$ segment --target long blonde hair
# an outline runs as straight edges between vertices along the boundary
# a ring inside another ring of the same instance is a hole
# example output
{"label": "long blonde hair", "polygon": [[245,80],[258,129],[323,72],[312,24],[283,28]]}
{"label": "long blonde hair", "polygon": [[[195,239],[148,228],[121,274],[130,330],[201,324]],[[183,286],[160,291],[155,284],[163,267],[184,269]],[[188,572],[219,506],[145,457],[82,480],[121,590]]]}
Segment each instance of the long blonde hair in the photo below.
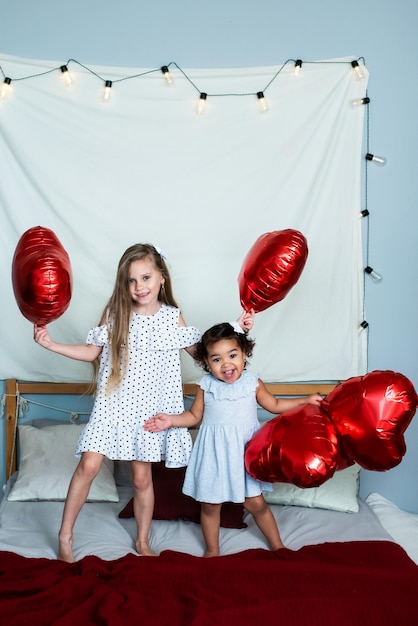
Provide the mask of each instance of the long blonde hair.
{"label": "long blonde hair", "polygon": [[[163,280],[158,297],[159,301],[165,304],[178,307],[173,295],[170,275],[165,260],[152,244],[135,244],[126,250],[119,261],[113,293],[104,309],[100,324],[107,324],[111,361],[111,369],[107,385],[107,391],[109,392],[119,385],[127,370],[128,364],[128,355],[129,327],[132,308],[132,302],[129,287],[129,277],[130,267],[133,262],[147,258],[151,261],[156,269],[161,272]],[[99,361],[94,363],[94,372],[97,379]]]}

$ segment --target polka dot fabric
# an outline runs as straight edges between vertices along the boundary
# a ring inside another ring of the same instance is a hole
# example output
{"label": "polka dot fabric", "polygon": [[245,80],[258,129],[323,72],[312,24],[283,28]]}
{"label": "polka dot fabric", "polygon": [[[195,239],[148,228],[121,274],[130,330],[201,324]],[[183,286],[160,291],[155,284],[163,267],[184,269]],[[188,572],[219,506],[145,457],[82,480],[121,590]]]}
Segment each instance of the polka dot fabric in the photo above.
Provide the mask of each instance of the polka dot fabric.
{"label": "polka dot fabric", "polygon": [[188,463],[192,445],[191,438],[186,428],[172,428],[159,433],[151,433],[143,429],[144,422],[158,412],[178,414],[184,410],[181,375],[180,350],[197,342],[201,336],[197,328],[178,326],[179,310],[163,304],[157,314],[150,316],[132,314],[129,332],[129,365],[127,373],[118,388],[106,395],[106,383],[110,370],[110,355],[106,325],[94,328],[88,334],[87,343],[103,347],[101,358],[96,399],[90,419],[79,439],[76,451],[78,457],[85,451],[98,452],[113,460],[134,460],[155,462],[164,460],[167,467],[181,467]]}

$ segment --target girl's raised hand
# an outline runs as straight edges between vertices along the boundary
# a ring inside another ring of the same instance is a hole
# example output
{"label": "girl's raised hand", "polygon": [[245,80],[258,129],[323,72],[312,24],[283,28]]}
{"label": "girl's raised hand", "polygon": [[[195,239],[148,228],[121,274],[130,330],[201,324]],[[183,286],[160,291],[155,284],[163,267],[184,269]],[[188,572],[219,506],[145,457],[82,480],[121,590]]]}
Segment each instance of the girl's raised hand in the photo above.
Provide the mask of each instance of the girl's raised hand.
{"label": "girl's raised hand", "polygon": [[47,348],[51,345],[52,341],[49,335],[46,325],[39,325],[35,324],[34,327],[34,341],[43,347]]}
{"label": "girl's raised hand", "polygon": [[249,311],[244,311],[238,319],[237,321],[240,326],[244,332],[247,332],[252,329],[254,323],[255,313],[254,309],[250,309]]}
{"label": "girl's raised hand", "polygon": [[172,420],[172,416],[167,414],[159,413],[152,418],[151,418],[145,422],[143,427],[146,431],[155,432],[159,432],[169,428],[173,425]]}
{"label": "girl's raised hand", "polygon": [[320,393],[316,393],[309,396],[308,396],[307,400],[307,404],[313,404],[317,406],[320,406],[324,397],[319,394]]}

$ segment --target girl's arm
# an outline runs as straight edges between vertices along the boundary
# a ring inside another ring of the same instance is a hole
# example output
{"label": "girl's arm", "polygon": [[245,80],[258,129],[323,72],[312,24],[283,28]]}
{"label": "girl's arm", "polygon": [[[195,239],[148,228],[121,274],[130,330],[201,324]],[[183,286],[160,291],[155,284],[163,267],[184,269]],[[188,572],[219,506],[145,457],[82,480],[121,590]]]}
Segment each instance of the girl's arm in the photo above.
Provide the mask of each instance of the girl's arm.
{"label": "girl's arm", "polygon": [[250,309],[249,311],[244,311],[241,315],[237,320],[237,321],[241,328],[244,332],[248,332],[253,327],[254,321],[255,313],[254,309]]}
{"label": "girl's arm", "polygon": [[259,405],[263,408],[271,413],[279,414],[289,410],[304,406],[307,404],[312,404],[320,406],[323,398],[320,394],[315,394],[302,398],[277,398],[269,392],[264,383],[259,378],[259,384],[256,393],[256,398]]}
{"label": "girl's arm", "polygon": [[189,427],[197,425],[201,420],[203,415],[204,401],[203,390],[198,387],[196,394],[195,399],[190,409],[180,414],[169,414],[159,413],[144,423],[144,429],[148,431],[157,432],[173,427]]}
{"label": "girl's arm", "polygon": [[[189,355],[193,358],[195,358],[196,344],[194,344],[185,348],[184,348]],[[178,321],[179,326],[187,326],[187,325],[181,313],[180,312],[179,319],[179,323]]]}
{"label": "girl's arm", "polygon": [[90,344],[74,345],[68,344],[64,344],[52,341],[46,326],[38,325],[34,324],[34,339],[38,344],[47,349],[58,354],[77,360],[89,362],[93,362],[101,353],[103,347]]}

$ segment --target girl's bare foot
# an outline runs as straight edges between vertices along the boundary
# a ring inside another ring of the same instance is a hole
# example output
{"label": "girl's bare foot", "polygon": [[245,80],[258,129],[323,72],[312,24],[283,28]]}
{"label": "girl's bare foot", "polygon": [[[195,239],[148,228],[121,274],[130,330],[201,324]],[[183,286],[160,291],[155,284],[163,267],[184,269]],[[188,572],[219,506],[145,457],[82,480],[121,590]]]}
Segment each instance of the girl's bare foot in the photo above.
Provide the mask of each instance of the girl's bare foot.
{"label": "girl's bare foot", "polygon": [[72,548],[72,536],[68,537],[63,537],[59,536],[59,544],[58,559],[66,562],[70,563],[74,562],[74,558]]}
{"label": "girl's bare foot", "polygon": [[143,556],[157,556],[155,552],[152,550],[147,542],[136,541],[135,546],[136,549],[138,553],[139,554]]}

